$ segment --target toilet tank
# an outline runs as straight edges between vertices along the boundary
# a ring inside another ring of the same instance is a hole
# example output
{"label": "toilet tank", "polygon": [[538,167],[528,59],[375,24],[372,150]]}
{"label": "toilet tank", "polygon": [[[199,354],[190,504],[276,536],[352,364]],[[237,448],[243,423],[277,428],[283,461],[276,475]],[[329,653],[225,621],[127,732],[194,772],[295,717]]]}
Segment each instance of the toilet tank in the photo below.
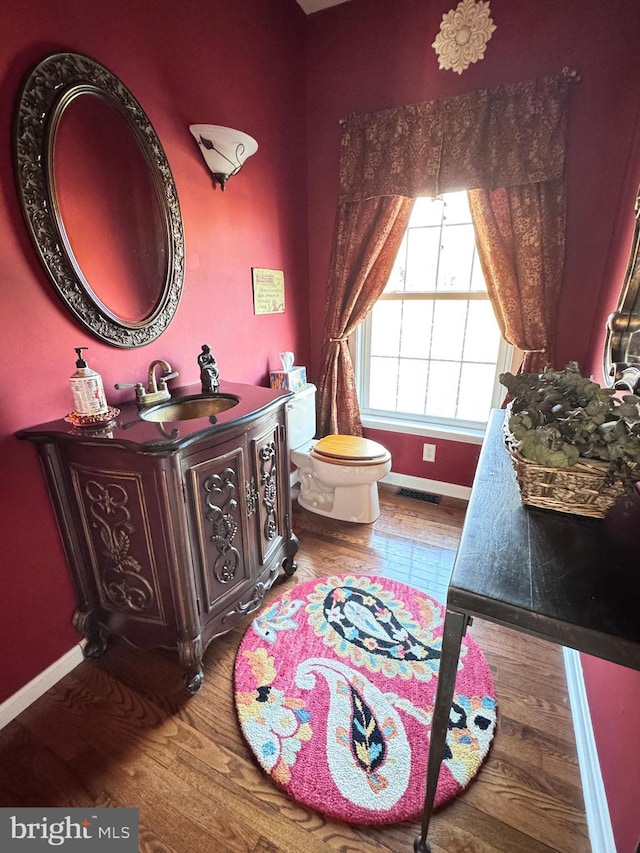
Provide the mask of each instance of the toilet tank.
{"label": "toilet tank", "polygon": [[292,450],[302,447],[307,444],[314,438],[316,430],[316,386],[308,382],[304,387],[297,391],[293,395],[287,402],[285,406],[289,447]]}

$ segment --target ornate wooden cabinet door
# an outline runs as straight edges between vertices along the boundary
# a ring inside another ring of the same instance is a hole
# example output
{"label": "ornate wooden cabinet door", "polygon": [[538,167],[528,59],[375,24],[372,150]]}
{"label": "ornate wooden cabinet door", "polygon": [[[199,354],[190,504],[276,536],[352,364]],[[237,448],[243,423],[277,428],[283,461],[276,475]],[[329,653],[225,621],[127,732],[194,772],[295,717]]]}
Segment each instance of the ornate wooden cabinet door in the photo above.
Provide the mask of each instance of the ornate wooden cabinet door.
{"label": "ornate wooden cabinet door", "polygon": [[247,494],[249,516],[253,517],[257,557],[256,562],[258,566],[265,566],[281,548],[286,535],[289,491],[285,478],[288,472],[287,448],[282,419],[272,420],[259,426],[249,434],[249,454],[251,461],[251,472]]}
{"label": "ornate wooden cabinet door", "polygon": [[[103,445],[76,443],[57,448],[49,446],[44,454],[45,467],[76,590],[78,605],[74,618],[75,627],[89,640],[85,656],[99,655],[104,646],[104,632],[118,634],[137,644],[154,645],[175,645],[178,631],[175,594],[180,594],[171,584],[168,556],[173,550],[171,530],[165,522],[171,515],[166,471],[161,460],[138,458],[132,466],[132,457]],[[183,602],[181,609],[188,609],[188,602]]]}
{"label": "ornate wooden cabinet door", "polygon": [[[190,538],[202,625],[217,617],[221,623],[242,590],[238,587],[252,585],[250,563],[247,555],[248,529],[245,495],[247,477],[245,460],[246,454],[246,440],[243,434],[226,442],[185,457],[185,483],[187,508],[191,533]],[[220,623],[217,633],[228,628]]]}

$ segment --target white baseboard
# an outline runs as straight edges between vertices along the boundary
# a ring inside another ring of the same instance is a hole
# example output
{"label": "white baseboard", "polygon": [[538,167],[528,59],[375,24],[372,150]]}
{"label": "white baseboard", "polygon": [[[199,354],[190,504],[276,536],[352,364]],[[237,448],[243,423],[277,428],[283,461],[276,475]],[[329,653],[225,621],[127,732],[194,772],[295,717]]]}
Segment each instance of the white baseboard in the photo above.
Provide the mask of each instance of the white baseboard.
{"label": "white baseboard", "polygon": [[592,853],[616,853],[616,848],[602,775],[594,735],[579,653],[573,649],[563,648],[564,659],[570,705],[572,714],[586,814]]}
{"label": "white baseboard", "polygon": [[4,727],[62,678],[76,667],[83,659],[82,649],[85,643],[84,640],[71,649],[31,681],[19,690],[0,705],[0,730]]}
{"label": "white baseboard", "polygon": [[434,494],[457,498],[468,501],[471,493],[471,488],[445,482],[418,477],[410,475],[398,474],[392,472],[381,480],[382,483],[428,492]]}

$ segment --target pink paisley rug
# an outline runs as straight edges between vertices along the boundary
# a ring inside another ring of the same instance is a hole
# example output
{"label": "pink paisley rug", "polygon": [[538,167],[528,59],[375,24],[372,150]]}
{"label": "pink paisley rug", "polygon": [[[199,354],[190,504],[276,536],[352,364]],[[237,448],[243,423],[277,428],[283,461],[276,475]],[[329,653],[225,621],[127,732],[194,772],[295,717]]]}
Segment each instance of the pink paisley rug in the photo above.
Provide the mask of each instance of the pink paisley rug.
{"label": "pink paisley rug", "polygon": [[[235,701],[242,732],[261,766],[290,797],[324,814],[350,823],[379,824],[418,818],[421,813],[424,795],[427,751],[439,666],[444,612],[441,605],[428,596],[404,584],[381,577],[344,575],[302,582],[273,601],[253,620],[242,641],[235,661]],[[473,639],[467,636],[463,642],[446,750],[435,800],[438,807],[460,792],[476,774],[489,749],[496,723],[496,704],[491,674],[484,656]]]}

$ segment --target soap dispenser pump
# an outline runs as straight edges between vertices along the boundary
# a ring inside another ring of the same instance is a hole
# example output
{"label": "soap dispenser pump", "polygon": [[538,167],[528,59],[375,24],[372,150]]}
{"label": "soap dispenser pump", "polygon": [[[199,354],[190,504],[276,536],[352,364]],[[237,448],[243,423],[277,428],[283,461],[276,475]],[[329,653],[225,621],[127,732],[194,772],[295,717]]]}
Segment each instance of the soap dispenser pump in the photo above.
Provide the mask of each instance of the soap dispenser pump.
{"label": "soap dispenser pump", "polygon": [[98,416],[105,415],[108,411],[102,379],[100,374],[90,368],[82,355],[82,351],[89,347],[79,347],[75,348],[77,354],[76,370],[69,379],[74,403],[75,414],[86,416]]}

